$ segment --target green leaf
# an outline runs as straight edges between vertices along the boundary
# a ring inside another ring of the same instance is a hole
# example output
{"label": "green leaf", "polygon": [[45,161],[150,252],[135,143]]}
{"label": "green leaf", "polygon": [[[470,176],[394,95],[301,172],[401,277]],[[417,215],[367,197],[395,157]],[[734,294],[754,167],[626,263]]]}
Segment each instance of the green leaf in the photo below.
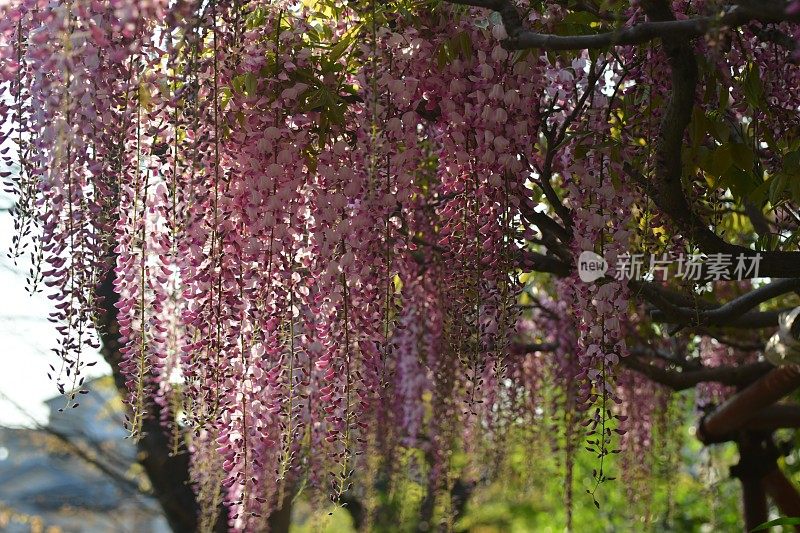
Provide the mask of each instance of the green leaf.
{"label": "green leaf", "polygon": [[253,29],[257,28],[261,26],[266,22],[267,14],[267,9],[262,6],[254,9],[247,17],[245,21],[245,25],[247,29]]}
{"label": "green leaf", "polygon": [[800,179],[795,178],[789,181],[789,185],[788,189],[789,189],[792,200],[796,202],[800,202]]}
{"label": "green leaf", "polygon": [[731,145],[731,152],[734,163],[743,170],[751,171],[753,168],[755,157],[751,147],[742,143],[735,143]]}
{"label": "green leaf", "polygon": [[447,64],[452,60],[459,57],[463,59],[468,60],[473,56],[473,49],[470,35],[465,31],[463,31],[450,38],[440,50],[440,54],[444,53],[444,57],[439,56],[439,63],[441,67]]}
{"label": "green leaf", "polygon": [[753,174],[742,169],[736,166],[731,166],[721,177],[720,183],[729,188],[737,200],[748,197],[760,184],[755,181]]}
{"label": "green leaf", "polygon": [[784,155],[782,163],[783,169],[787,174],[794,176],[800,176],[800,150],[795,150]]}
{"label": "green leaf", "polygon": [[746,100],[751,107],[755,108],[759,108],[763,106],[764,96],[763,86],[761,81],[759,68],[755,64],[751,63],[746,71],[743,82],[743,88]]}
{"label": "green leaf", "polygon": [[225,110],[232,96],[232,93],[229,87],[224,87],[220,89],[220,109]]}
{"label": "green leaf", "polygon": [[449,64],[451,60],[451,56],[448,48],[447,43],[443,43],[438,47],[437,56],[437,65],[439,69],[442,69]]}
{"label": "green leaf", "polygon": [[721,112],[727,109],[729,104],[730,96],[729,88],[728,84],[720,84],[719,95],[719,104],[718,108]]}
{"label": "green leaf", "polygon": [[361,23],[354,25],[347,30],[337,43],[332,46],[326,60],[331,63],[335,63],[344,56],[344,55],[349,49],[351,45],[355,42],[355,38],[362,27]]}
{"label": "green leaf", "polygon": [[561,35],[584,35],[596,33],[599,20],[593,15],[584,11],[572,11],[563,16],[555,26],[555,33]]}
{"label": "green leaf", "polygon": [[473,54],[473,50],[471,37],[469,33],[463,30],[458,36],[458,48],[463,58],[466,59],[471,58]]}
{"label": "green leaf", "polygon": [[323,86],[307,91],[306,98],[301,109],[305,111],[319,110],[322,106],[325,100],[325,93],[328,89]]}
{"label": "green leaf", "polygon": [[698,166],[709,174],[718,179],[728,172],[733,164],[732,150],[730,145],[724,145],[714,150],[708,151],[701,148],[698,151]]}
{"label": "green leaf", "polygon": [[244,89],[247,96],[251,96],[255,95],[257,88],[257,83],[258,81],[253,73],[246,73],[244,81]]}
{"label": "green leaf", "polygon": [[709,123],[702,109],[698,106],[694,110],[690,128],[690,135],[692,144],[698,146],[702,143],[708,130]]}
{"label": "green leaf", "polygon": [[145,83],[140,83],[138,90],[138,98],[140,106],[146,110],[150,110],[152,106],[152,96],[149,85]]}
{"label": "green leaf", "polygon": [[326,58],[328,62],[333,63],[337,62],[344,54],[349,48],[353,41],[348,38],[343,38],[333,46],[331,48],[327,58]]}
{"label": "green leaf", "polygon": [[774,205],[779,201],[786,188],[787,182],[787,176],[782,173],[777,173],[771,181],[768,194],[768,198],[770,202]]}
{"label": "green leaf", "polygon": [[253,73],[249,72],[248,73],[234,77],[231,83],[233,89],[237,92],[247,96],[251,96],[255,94],[257,86],[257,78]]}
{"label": "green leaf", "polygon": [[726,144],[730,140],[731,127],[729,123],[719,116],[710,116],[709,119],[713,120],[709,128],[715,139],[722,144]]}
{"label": "green leaf", "polygon": [[772,527],[776,526],[793,525],[800,525],[800,517],[781,517],[761,524],[752,529],[751,532],[762,531],[767,530]]}
{"label": "green leaf", "polygon": [[781,191],[782,192],[788,189],[789,193],[794,201],[800,200],[800,150],[795,150],[784,154],[782,162],[782,169],[780,174],[784,176],[786,182]]}
{"label": "green leaf", "polygon": [[772,175],[765,180],[752,190],[748,196],[749,200],[756,205],[761,206],[766,202],[769,197],[771,189],[776,176]]}

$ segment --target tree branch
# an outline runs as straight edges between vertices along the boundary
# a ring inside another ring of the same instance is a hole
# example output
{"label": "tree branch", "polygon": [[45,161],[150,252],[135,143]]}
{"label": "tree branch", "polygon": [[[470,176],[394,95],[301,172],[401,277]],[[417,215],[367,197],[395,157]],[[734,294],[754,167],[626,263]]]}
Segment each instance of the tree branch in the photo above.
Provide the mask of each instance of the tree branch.
{"label": "tree branch", "polygon": [[671,365],[679,367],[683,371],[701,370],[703,366],[698,359],[687,359],[684,353],[672,353],[648,347],[634,347],[630,349],[630,355],[637,357],[651,357],[662,360]]}
{"label": "tree branch", "polygon": [[[800,276],[800,252],[755,251],[745,247],[729,243],[717,235],[692,210],[683,191],[682,180],[682,146],[685,130],[689,124],[694,106],[698,74],[697,59],[686,35],[677,35],[663,41],[663,47],[668,57],[671,70],[671,89],[670,98],[661,122],[655,157],[655,179],[649,180],[626,163],[625,170],[637,181],[660,209],[667,214],[686,237],[706,253],[719,253],[743,257],[749,260],[760,254],[759,272],[750,272],[752,276],[786,278]],[[661,0],[650,0],[641,2],[648,17],[654,22],[676,22],[669,5]],[[732,12],[745,13],[739,17],[749,18],[757,13],[736,8]],[[735,265],[731,265],[729,274],[733,279]]]}
{"label": "tree branch", "polygon": [[532,271],[552,273],[558,276],[565,277],[571,272],[573,265],[564,262],[557,258],[532,251],[526,250],[520,251],[520,266],[525,269]]}
{"label": "tree branch", "polygon": [[547,343],[526,343],[512,344],[509,351],[514,355],[525,355],[537,352],[550,352],[558,348],[558,344],[556,343],[545,342]]}
{"label": "tree branch", "polygon": [[[764,313],[747,313],[757,306],[771,299],[800,289],[800,279],[794,278],[776,280],[764,286],[749,292],[722,305],[712,308],[699,309],[692,307],[678,305],[668,299],[664,292],[658,289],[656,284],[636,282],[630,282],[647,300],[657,306],[660,310],[651,315],[652,318],[692,326],[725,326],[755,320],[760,324],[777,325],[777,316],[774,312]],[[774,313],[776,323],[770,322]]]}
{"label": "tree branch", "polygon": [[521,16],[510,0],[447,0],[451,3],[494,10],[501,15],[508,38],[503,41],[504,47],[515,50],[533,48],[540,48],[548,50],[576,50],[606,48],[612,46],[642,44],[658,38],[667,40],[678,39],[688,39],[705,35],[712,29],[737,27],[753,21],[768,22],[795,21],[800,20],[800,16],[787,14],[783,11],[773,10],[749,9],[738,6],[718,16],[697,17],[685,20],[654,20],[606,32],[590,35],[570,35],[566,36],[533,32],[523,28]]}
{"label": "tree branch", "polygon": [[[620,364],[631,370],[641,373],[653,381],[677,391],[685,390],[706,382],[714,382],[732,386],[742,386],[753,382],[771,370],[775,368],[770,362],[762,361],[736,366],[720,366],[716,367],[690,366],[681,361],[674,360],[670,357],[664,357],[660,359],[679,366],[686,366],[681,370],[676,370],[648,363],[640,356],[651,352],[645,348],[638,349],[634,348],[629,356],[620,359]],[[510,352],[515,355],[525,355],[537,352],[548,352],[557,349],[558,345],[554,343],[524,343],[520,344],[512,344]]]}
{"label": "tree branch", "polygon": [[766,344],[764,341],[750,341],[735,339],[722,335],[717,331],[706,328],[699,327],[694,329],[695,333],[713,338],[721,344],[728,346],[741,351],[764,351]]}
{"label": "tree branch", "polygon": [[[160,405],[152,403],[143,422],[143,433],[137,444],[139,455],[138,459],[148,476],[156,496],[173,531],[197,531],[199,506],[190,482],[189,473],[190,458],[186,450],[174,455],[170,453],[172,446],[160,422]],[[127,394],[126,378],[121,372],[120,368],[122,344],[119,337],[118,312],[115,305],[119,298],[113,287],[115,276],[114,269],[109,266],[96,291],[96,295],[101,312],[98,313],[98,324],[103,346],[100,352],[112,368],[114,380],[121,395]],[[215,530],[221,531],[226,529],[227,516],[223,512],[215,525]]]}
{"label": "tree branch", "polygon": [[[68,448],[72,454],[97,469],[106,476],[116,485],[126,492],[134,496],[140,495],[147,496],[152,496],[151,492],[143,490],[135,480],[120,472],[99,458],[97,454],[102,453],[102,448],[97,446],[93,454],[76,442],[68,435],[48,425],[41,424],[23,407],[4,393],[0,392],[0,397],[9,402],[32,422],[34,430],[49,435],[59,441]],[[107,457],[109,463],[113,461],[112,457]]]}
{"label": "tree branch", "polygon": [[580,114],[589,98],[593,93],[598,81],[605,70],[606,62],[599,70],[592,61],[587,79],[587,85],[582,94],[577,100],[574,108],[559,126],[557,130],[547,126],[547,120],[544,118],[542,128],[547,144],[545,156],[542,166],[539,170],[539,178],[538,183],[552,207],[566,226],[567,238],[561,241],[568,242],[572,237],[573,220],[571,211],[564,205],[552,186],[553,162],[558,150],[564,142],[568,131],[571,125]]}
{"label": "tree branch", "polygon": [[[790,307],[773,311],[754,311],[745,313],[735,318],[716,324],[712,324],[716,327],[723,327],[741,329],[755,329],[777,327],[780,314],[792,309]],[[683,322],[660,309],[657,309],[650,312],[650,317],[654,322],[676,324],[683,326],[695,327],[688,322]]]}
{"label": "tree branch", "polygon": [[568,242],[571,238],[571,234],[562,226],[545,213],[539,212],[522,202],[520,205],[521,214],[528,222],[537,226],[542,231],[543,235],[548,234],[556,237],[563,242]]}
{"label": "tree branch", "polygon": [[734,386],[740,386],[754,381],[774,367],[769,362],[759,362],[738,366],[705,367],[697,370],[683,371],[672,370],[648,363],[633,355],[620,359],[621,364],[626,367],[642,374],[654,381],[677,391],[688,389],[705,382],[714,382]]}

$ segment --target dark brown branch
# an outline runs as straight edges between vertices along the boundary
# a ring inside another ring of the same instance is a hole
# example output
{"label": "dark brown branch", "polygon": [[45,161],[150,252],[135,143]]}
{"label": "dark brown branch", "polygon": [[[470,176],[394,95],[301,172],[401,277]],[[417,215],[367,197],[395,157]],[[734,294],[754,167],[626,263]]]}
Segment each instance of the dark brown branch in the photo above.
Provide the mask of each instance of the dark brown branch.
{"label": "dark brown branch", "polygon": [[593,94],[597,83],[605,69],[606,63],[598,70],[594,61],[590,67],[587,79],[587,85],[583,93],[578,99],[574,108],[561,124],[557,130],[551,129],[546,125],[547,120],[543,120],[543,130],[547,143],[545,157],[539,173],[538,183],[552,207],[564,223],[567,236],[561,240],[567,243],[572,237],[572,227],[573,223],[571,211],[564,205],[552,186],[553,162],[558,150],[565,140],[570,127],[580,114],[589,98]]}
{"label": "dark brown branch", "polygon": [[557,238],[564,243],[569,242],[572,237],[569,231],[545,213],[539,212],[522,202],[520,208],[522,216],[530,223],[536,225],[541,231],[543,235],[547,232]]}
{"label": "dark brown branch", "polygon": [[769,471],[775,468],[775,458],[765,452],[763,440],[758,435],[748,432],[736,440],[739,453],[739,462],[730,469],[731,476],[741,480],[745,531],[750,531],[768,519],[768,510],[766,494],[762,485],[762,479]]}
{"label": "dark brown branch", "polygon": [[[627,368],[642,374],[655,382],[677,391],[689,389],[701,383],[714,382],[732,386],[742,386],[753,382],[774,368],[771,363],[764,361],[735,366],[704,367],[700,366],[689,367],[688,363],[672,360],[671,356],[664,359],[668,362],[675,365],[687,367],[682,370],[678,370],[652,364],[644,360],[641,355],[645,354],[650,355],[650,350],[633,348],[629,357],[620,358],[620,363]],[[558,346],[554,343],[522,343],[512,345],[510,352],[516,355],[524,355],[532,353],[554,351]]]}
{"label": "dark brown branch", "polygon": [[655,320],[665,320],[670,322],[692,326],[732,326],[751,323],[755,327],[765,327],[777,325],[777,312],[759,313],[749,311],[761,304],[781,295],[800,289],[800,278],[776,280],[762,287],[757,288],[722,305],[712,308],[699,309],[685,306],[677,305],[669,299],[665,290],[660,290],[657,284],[649,284],[638,282],[631,282],[635,288],[660,310],[650,315]]}
{"label": "dark brown branch", "polygon": [[[160,420],[160,406],[152,402],[144,419],[141,438],[137,441],[138,459],[148,477],[153,488],[153,493],[162,507],[165,517],[173,531],[197,531],[199,506],[190,482],[189,474],[190,458],[186,450],[174,455],[170,454],[172,447],[169,438],[165,433]],[[98,315],[98,323],[103,345],[101,353],[112,369],[114,380],[117,388],[123,396],[127,394],[126,377],[121,373],[120,366],[122,356],[116,305],[119,298],[113,288],[115,273],[109,266],[97,291],[97,298],[102,311]],[[225,530],[227,520],[222,512],[214,530]]]}
{"label": "dark brown branch", "polygon": [[621,364],[628,368],[644,375],[656,382],[677,391],[689,389],[701,383],[710,382],[715,382],[727,385],[738,386],[751,382],[774,367],[769,362],[760,362],[737,366],[705,367],[697,370],[683,371],[673,370],[650,364],[633,355],[621,359]]}
{"label": "dark brown branch", "polygon": [[676,307],[685,307],[695,309],[713,309],[715,304],[689,294],[681,293],[666,287],[660,283],[637,280],[630,280],[628,283],[629,288],[638,296],[642,296],[648,302],[659,307],[665,306],[669,308]]}
{"label": "dark brown branch", "polygon": [[133,495],[153,496],[150,492],[142,489],[135,479],[127,477],[125,473],[118,471],[108,463],[118,462],[112,457],[105,457],[107,463],[97,456],[104,452],[101,446],[94,446],[94,453],[87,450],[70,436],[48,425],[41,424],[23,407],[4,393],[0,393],[0,397],[11,404],[31,421],[35,430],[50,436],[56,439],[68,448],[70,452],[88,464],[96,468],[116,485],[125,491]]}
{"label": "dark brown branch", "polygon": [[790,51],[796,50],[798,44],[791,36],[776,28],[765,28],[753,25],[748,28],[762,41],[770,42],[782,47]]}
{"label": "dark brown branch", "polygon": [[531,300],[530,304],[520,306],[521,309],[534,309],[543,313],[550,317],[552,319],[557,320],[562,319],[560,315],[544,305],[543,305],[541,301],[536,295],[529,292],[525,292],[527,298]]}
{"label": "dark brown branch", "polygon": [[[743,495],[745,502],[745,518],[748,530],[765,521],[766,503],[763,497],[768,494],[784,516],[800,516],[800,493],[792,482],[788,480],[779,467],[777,460],[783,452],[774,443],[772,435],[773,427],[756,430],[748,427],[725,440],[736,441],[740,452],[740,461],[730,469],[731,476],[741,479],[743,486]],[[763,416],[769,417],[773,408],[766,408],[759,413],[759,419]],[[797,406],[780,406],[795,409]],[[795,530],[800,530],[796,525]]]}
{"label": "dark brown branch", "polygon": [[[547,247],[547,249],[553,253],[566,265],[572,264],[574,260],[571,252],[566,244],[572,239],[571,233],[545,213],[537,212],[523,201],[520,207],[521,216],[528,222],[536,226],[539,230],[542,236],[539,243]],[[536,240],[528,239],[532,242],[536,242]]]}
{"label": "dark brown branch", "polygon": [[123,473],[118,472],[114,469],[76,443],[67,435],[59,431],[47,426],[38,426],[37,429],[54,437],[70,448],[71,451],[82,460],[98,469],[118,486],[132,494],[140,494],[148,496],[152,496],[151,492],[142,490],[139,485],[135,480],[129,478]]}
{"label": "dark brown branch", "polygon": [[554,350],[559,346],[555,343],[522,343],[518,344],[511,344],[510,353],[514,355],[525,355],[538,352],[550,352]]}
{"label": "dark brown branch", "polygon": [[727,320],[731,318],[740,316],[746,312],[769,300],[793,291],[800,290],[800,279],[779,279],[736,298],[717,308],[700,312],[710,323]]}
{"label": "dark brown branch", "polygon": [[[690,122],[695,100],[695,94],[698,78],[698,65],[688,35],[676,34],[671,38],[664,40],[663,47],[668,57],[671,71],[671,89],[670,98],[661,123],[655,155],[655,179],[649,180],[627,164],[625,171],[635,178],[661,211],[667,214],[686,237],[706,253],[717,253],[728,254],[733,257],[755,258],[758,252],[761,258],[758,273],[752,272],[752,276],[787,278],[800,276],[800,252],[753,251],[745,247],[729,243],[717,235],[692,210],[683,191],[682,180],[682,146],[685,130]],[[647,17],[654,22],[677,22],[668,4],[660,0],[642,1]],[[736,8],[722,18],[738,13],[749,21],[756,13]],[[734,279],[734,265],[730,266],[729,278]]]}
{"label": "dark brown branch", "polygon": [[711,337],[722,344],[741,351],[763,351],[766,345],[766,343],[762,341],[749,341],[736,339],[721,335],[720,332],[706,328],[699,327],[694,329],[694,332],[700,335]]}
{"label": "dark brown branch", "polygon": [[[734,259],[727,269],[726,279],[763,277],[782,278],[800,277],[800,252],[786,251],[758,251],[728,242],[719,236],[690,209],[679,180],[675,185],[674,180],[664,179],[664,173],[659,177],[660,164],[656,164],[656,180],[648,180],[627,163],[624,165],[626,173],[639,183],[645,192],[664,213],[668,215],[681,233],[706,254],[724,254]],[[740,257],[748,264],[757,260],[759,265],[757,270],[738,272],[734,271]],[[707,276],[704,274],[700,277],[707,280]],[[662,141],[666,138],[662,136]]]}
{"label": "dark brown branch", "polygon": [[672,353],[648,347],[634,347],[630,349],[630,355],[637,357],[650,357],[664,361],[669,364],[679,367],[683,371],[689,371],[698,370],[703,368],[702,364],[696,359],[687,359],[684,353]]}
{"label": "dark brown branch", "polygon": [[495,0],[458,0],[450,2],[450,3],[467,6],[477,7],[489,9],[495,11],[500,11],[501,6],[506,2]]}
{"label": "dark brown branch", "polygon": [[791,2],[786,0],[737,0],[734,3],[739,10],[758,20],[763,20],[769,22],[775,22],[783,20],[795,20],[791,18],[787,18],[786,11]]}
{"label": "dark brown branch", "polygon": [[563,277],[568,276],[574,266],[564,262],[558,258],[527,250],[520,251],[520,266],[527,271],[533,271],[551,273]]}
{"label": "dark brown branch", "polygon": [[738,7],[732,9],[720,16],[697,17],[685,20],[654,20],[607,32],[590,35],[570,35],[566,36],[533,32],[523,28],[521,17],[511,1],[505,0],[448,0],[455,4],[492,9],[501,15],[508,37],[503,43],[506,48],[517,49],[540,48],[550,50],[574,50],[606,48],[611,46],[641,44],[659,38],[667,40],[680,39],[689,39],[702,36],[713,29],[738,27],[753,21],[770,22],[797,21],[800,17],[772,11],[751,10]]}
{"label": "dark brown branch", "polygon": [[[712,326],[742,329],[756,329],[777,327],[779,318],[781,313],[785,312],[790,309],[782,309],[773,311],[754,311],[745,313],[742,315],[733,319],[715,324]],[[659,309],[651,311],[650,316],[651,320],[658,323],[663,323],[676,324],[682,326],[691,326],[691,323],[680,320],[676,320],[674,316],[670,316],[669,313]]]}

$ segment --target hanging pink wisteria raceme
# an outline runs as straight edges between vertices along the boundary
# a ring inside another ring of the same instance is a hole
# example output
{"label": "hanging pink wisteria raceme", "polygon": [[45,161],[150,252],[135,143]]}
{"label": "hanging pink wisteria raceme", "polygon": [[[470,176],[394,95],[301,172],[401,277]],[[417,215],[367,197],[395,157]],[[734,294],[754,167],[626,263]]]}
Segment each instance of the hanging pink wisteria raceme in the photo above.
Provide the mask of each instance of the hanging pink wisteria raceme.
{"label": "hanging pink wisteria raceme", "polygon": [[[72,407],[79,400],[88,350],[113,335],[120,344],[118,373],[127,388],[128,428],[137,439],[152,411],[192,455],[192,480],[204,513],[201,528],[211,528],[219,512],[233,531],[263,531],[273,513],[300,487],[339,503],[350,493],[368,454],[388,458],[407,448],[424,451],[426,486],[433,492],[447,490],[451,450],[466,450],[472,468],[481,469],[482,449],[501,448],[510,432],[531,422],[530,413],[548,401],[562,419],[568,473],[580,439],[600,461],[595,487],[608,478],[603,463],[621,447],[635,455],[651,449],[655,415],[669,400],[650,375],[618,372],[634,341],[662,334],[635,304],[641,293],[680,308],[663,294],[669,284],[648,280],[645,288],[610,277],[583,284],[574,270],[576,256],[589,249],[610,261],[639,245],[648,252],[691,250],[709,240],[696,223],[663,229],[683,205],[641,180],[669,166],[658,121],[681,116],[673,82],[651,62],[678,61],[643,37],[619,35],[594,43],[524,44],[538,37],[521,27],[556,34],[569,10],[558,2],[530,3],[524,21],[509,2],[465,2],[469,7],[408,2],[357,5],[345,2],[16,0],[1,8],[2,150],[18,228],[13,254],[31,254],[36,265],[31,276],[53,300],[60,340],[51,377]],[[797,98],[781,86],[799,78],[794,44],[799,36],[794,3],[778,15],[751,14],[735,53],[724,54],[737,25],[713,21],[716,3],[700,1],[634,2],[590,13],[603,24],[633,26],[665,15],[702,19],[714,32],[685,48],[708,57],[704,84],[688,92],[712,94],[697,107],[704,128],[692,131],[687,196],[712,203],[710,219],[726,216],[718,207],[740,192],[741,180],[712,193],[703,190],[726,123],[745,145],[758,134],[737,125],[764,122],[770,135],[760,150],[728,156],[740,167],[758,160],[768,175],[784,172],[792,140],[774,140],[796,124]],[[728,364],[716,341],[703,340],[701,361],[710,367]],[[115,331],[96,328],[98,315],[115,316]],[[558,376],[556,395],[543,394],[545,376]],[[765,49],[763,32],[782,36]],[[775,221],[792,213],[781,202]],[[540,272],[563,279],[543,282]],[[98,290],[112,282],[114,295]]]}

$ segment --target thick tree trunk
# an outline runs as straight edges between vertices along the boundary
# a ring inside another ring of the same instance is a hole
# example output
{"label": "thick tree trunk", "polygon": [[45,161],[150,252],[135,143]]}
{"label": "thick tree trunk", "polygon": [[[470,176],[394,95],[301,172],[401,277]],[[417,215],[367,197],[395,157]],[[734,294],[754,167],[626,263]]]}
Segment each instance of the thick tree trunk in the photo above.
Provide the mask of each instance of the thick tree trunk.
{"label": "thick tree trunk", "polygon": [[268,525],[270,529],[270,533],[288,533],[290,528],[294,493],[288,491],[282,503],[282,507],[271,513],[268,519]]}
{"label": "thick tree trunk", "polygon": [[[198,531],[200,510],[190,479],[190,457],[186,449],[171,455],[172,445],[161,424],[161,411],[159,405],[151,404],[142,425],[142,437],[137,441],[138,459],[150,481],[153,491],[172,530],[177,533],[193,533]],[[119,299],[113,287],[115,275],[111,267],[104,277],[97,291],[101,313],[98,321],[102,343],[101,354],[111,367],[117,389],[123,397],[129,393],[120,370],[121,356],[116,304]],[[293,494],[289,494],[282,507],[267,518],[271,533],[288,533],[291,521]],[[214,527],[215,532],[227,532],[227,507],[222,507]]]}
{"label": "thick tree trunk", "polygon": [[[155,495],[172,530],[181,533],[192,533],[197,531],[199,510],[189,475],[189,454],[185,450],[175,455],[171,454],[171,444],[160,422],[161,411],[157,405],[151,405],[143,422],[143,436],[137,441],[138,459],[149,479]],[[119,298],[113,289],[114,271],[110,268],[98,288],[97,296],[102,299],[100,305],[102,313],[99,319],[100,333],[103,346],[101,353],[111,367],[116,386],[123,397],[128,394],[125,378],[121,373],[119,364],[121,360],[119,333],[116,304]],[[225,517],[222,512],[214,531],[227,531]]]}

